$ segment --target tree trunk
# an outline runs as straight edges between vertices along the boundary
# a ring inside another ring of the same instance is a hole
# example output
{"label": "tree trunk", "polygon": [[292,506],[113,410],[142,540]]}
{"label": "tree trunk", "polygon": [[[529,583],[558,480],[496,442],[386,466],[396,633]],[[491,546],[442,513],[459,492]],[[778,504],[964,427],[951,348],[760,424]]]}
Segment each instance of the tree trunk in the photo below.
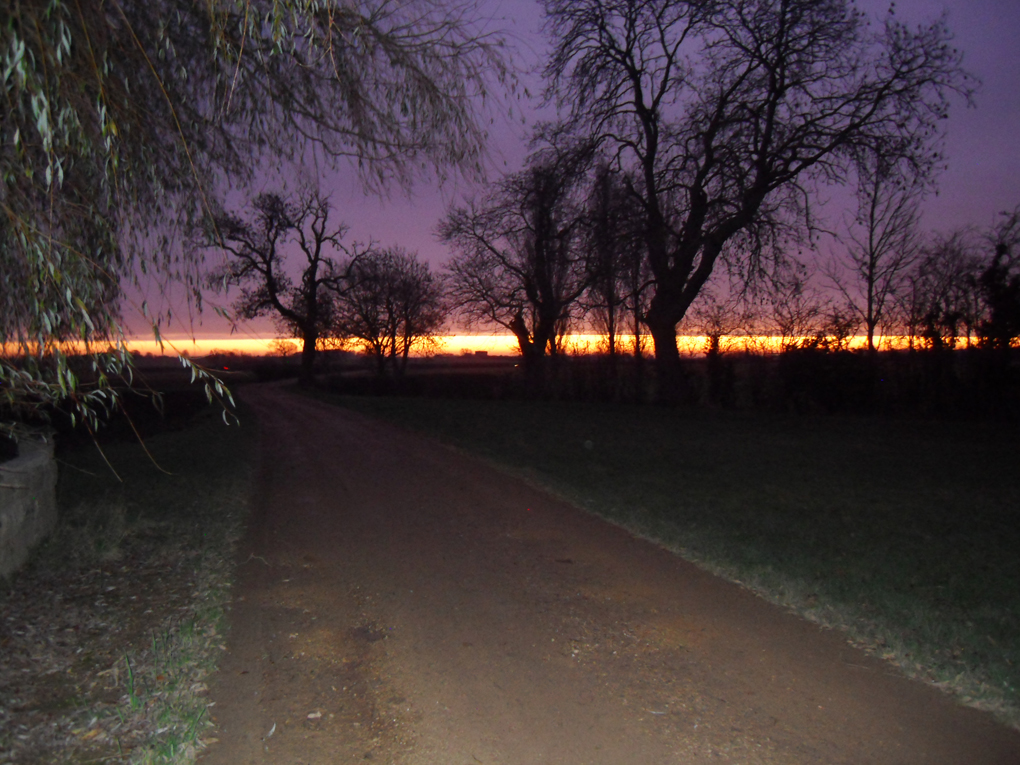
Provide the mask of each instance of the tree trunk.
{"label": "tree trunk", "polygon": [[656,320],[650,310],[647,322],[654,342],[654,366],[656,374],[655,398],[657,403],[671,405],[682,403],[687,399],[687,383],[676,340],[676,326],[667,320]]}
{"label": "tree trunk", "polygon": [[537,339],[532,337],[521,312],[509,322],[509,327],[517,339],[521,354],[525,379],[526,391],[529,396],[540,394],[544,386],[544,363],[545,343],[539,347]]}
{"label": "tree trunk", "polygon": [[317,333],[310,333],[306,332],[303,337],[303,344],[299,377],[299,385],[308,386],[314,384],[314,366],[317,338]]}
{"label": "tree trunk", "polygon": [[645,322],[651,333],[654,345],[655,393],[654,398],[657,403],[669,405],[687,403],[691,397],[687,378],[680,356],[676,339],[676,327],[686,312],[689,302],[684,300],[683,284],[678,284],[674,278],[660,280],[645,317]]}

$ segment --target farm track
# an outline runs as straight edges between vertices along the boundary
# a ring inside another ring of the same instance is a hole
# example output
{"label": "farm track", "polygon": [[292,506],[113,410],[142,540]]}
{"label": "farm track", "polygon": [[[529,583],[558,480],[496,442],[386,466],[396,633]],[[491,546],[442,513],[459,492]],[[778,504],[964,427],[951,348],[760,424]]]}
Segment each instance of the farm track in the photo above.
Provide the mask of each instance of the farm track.
{"label": "farm track", "polygon": [[959,763],[1020,764],[1020,734],[922,684],[902,679],[891,667],[852,648],[836,633],[822,630],[635,537],[476,460],[399,429],[268,386],[251,386],[242,392],[260,420],[260,464],[248,536],[241,543],[228,653],[212,688],[218,740],[200,760],[206,764],[383,762],[403,765],[497,763],[510,765],[594,763]]}

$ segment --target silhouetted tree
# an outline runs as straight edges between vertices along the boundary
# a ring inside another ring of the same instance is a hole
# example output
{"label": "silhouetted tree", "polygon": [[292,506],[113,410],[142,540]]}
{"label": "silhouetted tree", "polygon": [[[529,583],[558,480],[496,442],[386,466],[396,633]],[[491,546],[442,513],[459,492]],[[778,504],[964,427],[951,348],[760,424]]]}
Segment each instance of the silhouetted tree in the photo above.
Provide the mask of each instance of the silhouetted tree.
{"label": "silhouetted tree", "polygon": [[294,354],[297,349],[295,343],[286,339],[278,338],[270,342],[269,347],[272,355],[280,356],[285,359]]}
{"label": "silhouetted tree", "polygon": [[451,302],[471,321],[480,321],[509,329],[516,337],[527,371],[540,375],[543,357],[559,353],[558,341],[590,280],[580,239],[584,212],[576,194],[591,160],[590,152],[585,146],[564,148],[552,147],[534,154],[524,170],[504,177],[481,202],[452,210],[440,226],[439,234],[456,252],[449,265]]}
{"label": "silhouetted tree", "polygon": [[989,239],[994,249],[994,256],[978,277],[978,284],[986,313],[978,325],[979,341],[983,346],[1002,350],[1012,347],[1020,336],[1020,261],[1015,252],[1020,241],[1020,207],[1018,207],[990,234]]}
{"label": "silhouetted tree", "polygon": [[594,321],[594,327],[606,336],[606,349],[611,360],[616,361],[621,334],[633,334],[636,353],[640,353],[641,318],[645,304],[643,294],[649,285],[643,254],[643,239],[641,235],[642,213],[633,195],[629,193],[619,175],[606,164],[601,164],[596,170],[588,198],[583,245],[587,251],[586,260],[590,275],[589,286],[583,300],[584,310]]}
{"label": "silhouetted tree", "polygon": [[[342,242],[348,228],[342,224],[329,225],[330,201],[316,192],[299,201],[291,201],[274,192],[257,195],[251,203],[253,214],[248,221],[235,214],[222,213],[210,220],[203,246],[222,249],[227,254],[226,263],[209,273],[209,284],[220,291],[238,286],[242,292],[232,305],[238,318],[248,320],[263,316],[274,316],[292,335],[303,340],[299,382],[306,384],[313,382],[315,353],[320,338],[333,323],[334,299],[348,289],[352,269],[365,251],[355,243],[349,247]],[[297,284],[286,272],[287,251],[295,247],[305,257]]]}
{"label": "silhouetted tree", "polygon": [[968,231],[958,231],[947,235],[935,237],[931,243],[922,248],[921,253],[909,275],[909,287],[902,300],[905,323],[912,348],[918,339],[929,349],[937,351],[954,349],[962,335],[969,343],[980,318],[979,293],[977,289],[979,266]]}
{"label": "silhouetted tree", "polygon": [[783,279],[776,281],[768,294],[772,331],[779,337],[780,351],[785,352],[801,349],[812,349],[820,346],[824,335],[824,328],[827,314],[831,307],[827,301],[811,286],[801,273],[793,272]]}
{"label": "silhouetted tree", "polygon": [[910,171],[889,164],[885,156],[867,150],[855,164],[857,180],[857,210],[853,219],[847,223],[845,240],[846,254],[837,261],[849,275],[849,280],[838,272],[831,272],[830,276],[846,300],[847,304],[862,320],[867,336],[867,350],[874,353],[876,329],[888,319],[888,309],[892,307],[897,294],[906,286],[906,276],[920,252],[920,238],[917,231],[920,204],[925,189],[924,178],[912,177]]}
{"label": "silhouetted tree", "polygon": [[685,318],[683,325],[685,333],[705,336],[707,341],[706,354],[718,353],[721,349],[721,340],[725,336],[743,332],[749,328],[752,317],[744,295],[726,293],[725,297],[721,296],[722,290],[715,290],[710,287],[704,291]]}
{"label": "silhouetted tree", "polygon": [[938,160],[933,148],[951,91],[971,92],[943,20],[912,32],[890,15],[877,35],[848,0],[723,0],[719,2],[676,2],[672,0],[543,0],[554,48],[545,72],[549,82],[545,97],[569,112],[568,120],[579,134],[591,138],[639,180],[631,187],[644,209],[644,243],[656,286],[645,320],[654,339],[661,396],[678,397],[683,381],[675,329],[722,259],[747,280],[760,273],[767,258],[781,258],[780,244],[792,219],[810,220],[808,202],[812,182],[841,182],[854,156],[867,147],[924,175]]}
{"label": "silhouetted tree", "polygon": [[740,295],[728,295],[724,298],[719,297],[715,291],[708,289],[703,292],[683,321],[684,332],[706,336],[705,352],[708,377],[708,401],[714,405],[727,406],[733,401],[734,372],[732,364],[723,357],[722,338],[745,329],[749,318]]}
{"label": "silhouetted tree", "polygon": [[335,316],[329,332],[347,342],[357,341],[369,355],[375,359],[378,375],[383,378],[388,372],[394,380],[403,377],[411,351],[430,353],[438,344],[437,336],[446,321],[443,282],[413,253],[396,248],[376,249],[363,254],[351,268],[350,285],[337,299]]}
{"label": "silhouetted tree", "polygon": [[[45,2],[32,0],[0,3],[0,70],[4,71],[0,143],[0,260],[4,276],[0,289],[0,381],[3,401],[0,428],[62,402],[95,425],[98,413],[120,394],[110,379],[129,372],[132,362],[123,343],[121,285],[144,274],[197,291],[202,284],[198,264],[166,237],[203,215],[206,196],[223,181],[243,184],[260,171],[264,158],[275,164],[313,151],[331,161],[352,157],[368,186],[408,180],[427,166],[441,176],[453,168],[476,173],[486,134],[479,118],[488,89],[509,74],[500,38],[471,21],[479,16],[471,4],[416,0],[198,2],[179,0]],[[64,340],[85,343],[87,375],[74,373]],[[158,305],[142,308],[158,334]]]}

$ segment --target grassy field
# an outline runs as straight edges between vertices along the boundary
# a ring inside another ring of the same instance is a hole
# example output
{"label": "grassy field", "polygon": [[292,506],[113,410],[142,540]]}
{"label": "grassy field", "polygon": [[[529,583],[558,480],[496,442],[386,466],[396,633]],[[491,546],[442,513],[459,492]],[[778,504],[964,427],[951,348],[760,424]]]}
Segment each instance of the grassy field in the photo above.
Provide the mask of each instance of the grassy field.
{"label": "grassy field", "polygon": [[126,427],[111,427],[102,440],[103,457],[95,445],[71,435],[58,450],[60,520],[54,533],[35,553],[28,567],[0,586],[0,645],[0,763],[82,762],[184,763],[192,761],[209,733],[205,679],[214,668],[223,645],[224,608],[233,574],[233,548],[246,514],[253,427],[225,427],[216,408],[205,406],[200,391],[170,396],[166,417],[157,417],[146,402],[138,410],[136,424],[146,436],[144,449]]}
{"label": "grassy field", "polygon": [[818,622],[845,630],[854,641],[902,667],[906,673],[938,684],[1015,725],[1020,721],[1020,455],[1017,427],[974,423],[692,412],[646,407],[544,403],[333,397],[332,401],[424,432],[504,466],[594,512],[660,542],[692,560]]}

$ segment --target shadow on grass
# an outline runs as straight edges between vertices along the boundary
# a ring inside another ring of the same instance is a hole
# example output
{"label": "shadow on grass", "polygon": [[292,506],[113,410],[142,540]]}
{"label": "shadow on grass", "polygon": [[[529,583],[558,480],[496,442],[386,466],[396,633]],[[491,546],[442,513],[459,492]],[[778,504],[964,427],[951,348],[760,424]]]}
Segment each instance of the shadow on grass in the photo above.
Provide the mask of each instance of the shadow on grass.
{"label": "shadow on grass", "polygon": [[1020,720],[1020,474],[1015,466],[1020,439],[1015,429],[980,423],[693,412],[634,406],[419,399],[332,397],[331,401],[423,432],[509,468],[590,510],[662,544],[700,564],[818,622],[845,630],[854,641],[902,667],[905,672],[950,689],[970,704],[990,709],[1015,726]]}
{"label": "shadow on grass", "polygon": [[27,567],[0,591],[0,604],[6,616],[0,634],[0,761],[15,763],[69,761],[179,763],[192,762],[209,727],[203,681],[214,668],[224,641],[222,622],[233,571],[233,544],[239,536],[247,506],[253,427],[225,427],[218,408],[207,406],[199,391],[169,397],[163,416],[141,410],[136,427],[145,434],[145,452],[129,427],[115,426],[101,436],[103,453],[123,481],[117,480],[94,445],[81,438],[58,438],[58,526]]}

